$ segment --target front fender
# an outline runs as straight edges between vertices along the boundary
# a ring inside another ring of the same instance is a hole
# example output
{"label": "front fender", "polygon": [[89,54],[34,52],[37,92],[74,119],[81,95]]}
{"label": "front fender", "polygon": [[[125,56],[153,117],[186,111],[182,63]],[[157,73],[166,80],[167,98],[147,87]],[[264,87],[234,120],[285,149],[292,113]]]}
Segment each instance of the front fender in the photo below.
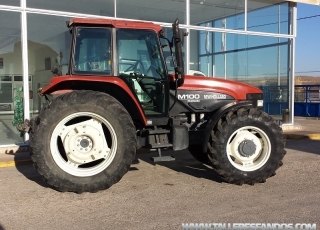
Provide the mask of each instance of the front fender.
{"label": "front fender", "polygon": [[251,108],[253,107],[253,103],[250,101],[236,101],[231,103],[230,103],[222,107],[218,110],[215,112],[214,112],[206,126],[204,134],[204,137],[202,149],[203,152],[207,152],[207,143],[209,140],[210,134],[215,125],[217,124],[221,117],[230,111],[239,109],[240,108]]}
{"label": "front fender", "polygon": [[42,89],[38,90],[40,95],[51,94],[61,94],[73,91],[74,90],[90,90],[101,91],[106,93],[110,93],[114,95],[119,95],[115,98],[121,102],[121,98],[128,98],[128,100],[131,100],[129,104],[135,107],[138,113],[143,124],[147,126],[147,121],[143,110],[137,98],[133,93],[126,83],[121,79],[117,77],[87,76],[72,76],[68,75],[64,76],[55,77],[51,79],[51,83]]}

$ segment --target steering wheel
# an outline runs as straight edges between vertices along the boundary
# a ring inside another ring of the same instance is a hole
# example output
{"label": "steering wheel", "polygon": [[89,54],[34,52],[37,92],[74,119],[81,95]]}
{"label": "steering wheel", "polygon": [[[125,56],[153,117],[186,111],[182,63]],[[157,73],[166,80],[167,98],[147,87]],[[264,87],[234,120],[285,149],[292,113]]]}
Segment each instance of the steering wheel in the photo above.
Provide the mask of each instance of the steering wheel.
{"label": "steering wheel", "polygon": [[[141,60],[131,60],[134,61],[136,62],[134,63],[125,70],[124,72],[131,72],[131,71],[135,73],[137,72],[144,73],[145,73],[145,70],[143,64]],[[123,59],[125,60],[129,60],[131,59]],[[138,71],[139,70],[141,71]]]}

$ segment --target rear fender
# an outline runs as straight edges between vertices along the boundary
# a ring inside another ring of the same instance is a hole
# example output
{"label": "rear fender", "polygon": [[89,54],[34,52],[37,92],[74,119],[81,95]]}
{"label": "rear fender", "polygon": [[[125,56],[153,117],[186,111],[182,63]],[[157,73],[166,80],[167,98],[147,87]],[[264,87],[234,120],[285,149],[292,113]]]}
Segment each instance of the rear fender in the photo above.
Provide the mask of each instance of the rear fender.
{"label": "rear fender", "polygon": [[218,122],[223,115],[224,115],[230,111],[232,111],[236,110],[240,108],[249,108],[253,107],[253,106],[252,102],[248,101],[236,101],[231,103],[230,103],[222,107],[213,113],[206,126],[204,134],[204,139],[202,145],[202,150],[203,152],[207,152],[207,144],[209,140],[210,135],[212,130]]}
{"label": "rear fender", "polygon": [[40,95],[50,94],[51,95],[62,94],[70,92],[74,90],[89,90],[98,91],[102,92],[107,93],[117,99],[127,110],[133,120],[140,120],[141,123],[146,126],[147,122],[144,112],[139,102],[136,97],[126,83],[121,79],[117,77],[104,77],[82,76],[63,76],[61,77],[56,77],[51,79],[51,83],[44,88],[39,90]]}

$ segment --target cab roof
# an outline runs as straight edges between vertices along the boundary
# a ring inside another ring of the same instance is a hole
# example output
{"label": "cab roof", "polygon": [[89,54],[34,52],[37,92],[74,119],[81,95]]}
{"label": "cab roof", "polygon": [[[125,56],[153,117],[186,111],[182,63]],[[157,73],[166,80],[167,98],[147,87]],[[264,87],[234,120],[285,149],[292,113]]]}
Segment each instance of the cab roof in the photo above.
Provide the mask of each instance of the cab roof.
{"label": "cab roof", "polygon": [[67,26],[70,27],[79,25],[94,26],[102,26],[118,28],[122,28],[143,29],[150,29],[154,30],[158,32],[162,30],[162,27],[153,23],[149,22],[132,21],[120,20],[103,19],[99,18],[75,18],[70,20]]}

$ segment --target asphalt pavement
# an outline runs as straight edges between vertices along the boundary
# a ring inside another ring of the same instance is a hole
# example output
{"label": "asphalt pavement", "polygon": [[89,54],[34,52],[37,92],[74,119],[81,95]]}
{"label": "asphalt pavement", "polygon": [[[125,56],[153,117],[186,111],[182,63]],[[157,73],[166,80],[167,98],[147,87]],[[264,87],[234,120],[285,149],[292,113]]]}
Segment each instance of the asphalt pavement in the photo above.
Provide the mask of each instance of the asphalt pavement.
{"label": "asphalt pavement", "polygon": [[173,155],[177,161],[155,164],[149,160],[151,156],[156,156],[156,152],[146,153],[138,153],[138,163],[133,165],[128,173],[116,184],[107,190],[96,193],[75,194],[71,193],[61,193],[49,188],[32,166],[28,153],[24,146],[18,154],[8,149],[0,154],[0,230],[19,229],[145,229],[181,229],[182,223],[316,223],[318,229],[320,225],[320,147],[320,120],[298,118],[293,126],[284,126],[284,134],[287,139],[286,147],[287,153],[284,159],[284,165],[277,170],[277,175],[268,179],[266,183],[259,184],[238,186],[225,183],[219,177],[211,168],[196,161],[187,150],[177,152],[165,151],[163,155]]}
{"label": "asphalt pavement", "polygon": [[162,154],[175,156],[176,161],[155,164],[150,161],[150,156],[155,156],[156,152],[138,154],[139,163],[133,164],[129,172],[116,184],[107,190],[96,193],[87,193],[79,194],[58,192],[48,187],[31,165],[22,165],[0,168],[0,192],[1,196],[0,209],[0,229],[69,229],[131,229],[135,230],[152,229],[181,229],[182,223],[314,223],[320,226],[320,153],[319,149],[320,141],[305,138],[301,140],[287,140],[286,147],[287,153],[285,157],[283,166],[277,170],[277,175],[268,179],[266,183],[257,184],[253,186],[247,185],[240,186],[228,184],[220,180],[211,168],[194,160],[187,150],[177,152],[167,151]]}

